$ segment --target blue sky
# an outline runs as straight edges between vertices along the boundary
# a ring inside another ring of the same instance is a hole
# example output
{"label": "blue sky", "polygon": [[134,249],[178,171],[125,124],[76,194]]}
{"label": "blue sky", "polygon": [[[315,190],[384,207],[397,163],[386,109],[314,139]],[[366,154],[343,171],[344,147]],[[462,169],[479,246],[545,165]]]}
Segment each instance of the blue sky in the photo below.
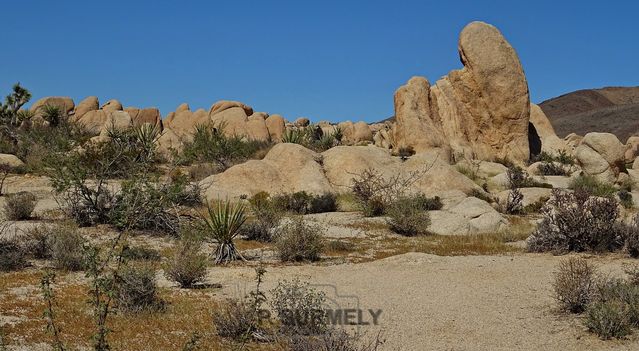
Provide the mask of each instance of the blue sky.
{"label": "blue sky", "polygon": [[449,71],[461,67],[457,52],[458,35],[464,25],[474,20],[482,20],[497,26],[516,49],[526,72],[533,102],[537,102],[574,90],[593,87],[639,85],[639,5],[637,1],[500,1],[401,1],[266,1],[65,1],[22,0],[3,2],[0,18],[0,95],[5,96],[13,83],[18,81],[31,90],[35,98],[54,95],[72,96],[76,102],[89,95],[97,95],[101,102],[117,97],[125,106],[159,107],[164,116],[184,101],[193,108],[209,108],[212,103],[220,99],[240,100],[260,111],[279,113],[290,119],[305,115],[313,120],[380,120],[393,114],[393,92],[413,75],[422,75],[434,82]]}

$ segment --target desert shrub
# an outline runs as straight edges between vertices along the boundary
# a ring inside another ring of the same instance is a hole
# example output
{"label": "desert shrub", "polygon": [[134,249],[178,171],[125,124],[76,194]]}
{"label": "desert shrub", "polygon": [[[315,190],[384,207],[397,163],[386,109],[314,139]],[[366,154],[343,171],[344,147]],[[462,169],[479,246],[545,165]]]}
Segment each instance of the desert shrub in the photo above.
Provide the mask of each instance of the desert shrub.
{"label": "desert shrub", "polygon": [[478,180],[480,178],[478,172],[479,174],[479,168],[480,164],[469,160],[468,165],[460,164],[456,165],[456,170],[464,175],[470,179],[474,181]]}
{"label": "desert shrub", "polygon": [[47,259],[51,258],[52,252],[52,248],[51,248],[53,237],[53,231],[55,227],[52,228],[46,225],[38,225],[38,226],[31,228],[25,232],[22,238],[23,246],[28,254],[34,258],[39,259]]}
{"label": "desert shrub", "polygon": [[508,184],[510,189],[518,188],[533,187],[552,188],[552,185],[546,183],[542,183],[537,181],[529,176],[521,167],[514,165],[509,167],[507,171]]}
{"label": "desert shrub", "polygon": [[548,197],[543,197],[538,200],[523,207],[523,213],[529,214],[532,213],[537,213],[541,212],[542,209],[545,204],[549,199]]}
{"label": "desert shrub", "polygon": [[397,157],[398,156],[404,161],[408,159],[409,157],[414,155],[415,153],[415,151],[413,147],[411,146],[406,146],[404,147],[400,147],[397,153]]}
{"label": "desert shrub", "polygon": [[365,216],[378,216],[383,214],[390,203],[399,198],[404,197],[412,185],[424,174],[432,167],[430,166],[423,171],[416,171],[406,175],[399,174],[386,178],[380,173],[372,169],[367,169],[356,175],[352,180],[351,190],[355,199]]}
{"label": "desert shrub", "polygon": [[202,125],[196,126],[192,141],[185,143],[181,158],[181,163],[206,162],[215,164],[219,167],[220,171],[224,171],[235,164],[240,163],[250,158],[262,149],[269,148],[270,144],[258,141],[249,140],[247,141],[238,136],[227,136],[224,132],[225,125],[221,124],[216,126],[208,125]]}
{"label": "desert shrub", "polygon": [[316,335],[325,333],[328,329],[325,307],[326,301],[326,297],[324,293],[313,288],[306,282],[302,282],[297,279],[290,281],[279,281],[277,286],[270,291],[272,296],[270,304],[276,315],[283,333],[287,334],[302,335]]}
{"label": "desert shrub", "polygon": [[639,286],[639,265],[634,264],[629,266],[624,269],[625,273],[627,274],[629,278],[628,280],[630,284],[637,286]]}
{"label": "desert shrub", "polygon": [[600,282],[597,291],[597,301],[600,302],[616,301],[621,302],[624,306],[629,323],[634,327],[639,327],[639,287],[630,281],[619,279],[610,278]]}
{"label": "desert shrub", "polygon": [[632,194],[629,191],[625,190],[620,190],[617,194],[619,198],[620,202],[621,205],[629,209],[634,207],[634,203]]}
{"label": "desert shrub", "polygon": [[337,211],[337,196],[332,193],[324,193],[326,194],[316,195],[312,197],[309,205],[309,213],[316,213],[333,212]]}
{"label": "desert shrub", "polygon": [[540,174],[548,176],[564,176],[569,175],[569,172],[565,169],[563,165],[555,163],[556,162],[543,162],[539,165],[538,169],[540,173]]}
{"label": "desert shrub", "polygon": [[283,261],[316,261],[320,259],[320,256],[324,249],[324,238],[323,240],[324,229],[319,225],[306,222],[302,217],[293,219],[279,228],[276,237],[275,245],[279,258]]}
{"label": "desert shrub", "polygon": [[5,272],[21,269],[27,265],[26,256],[25,251],[18,241],[14,238],[5,238],[0,238],[0,271]]}
{"label": "desert shrub", "polygon": [[144,246],[125,246],[121,253],[122,258],[126,260],[141,261],[160,261],[161,257],[160,253],[155,249]]}
{"label": "desert shrub", "polygon": [[71,271],[76,271],[84,269],[86,265],[85,254],[85,241],[79,232],[76,226],[67,223],[56,226],[50,229],[52,234],[51,241],[51,258],[53,263],[56,268]]}
{"label": "desert shrub", "polygon": [[183,288],[189,288],[200,282],[205,278],[207,263],[207,256],[201,253],[202,244],[199,239],[188,235],[183,235],[180,241],[176,246],[173,254],[164,265],[165,276],[170,280],[177,282]]}
{"label": "desert shrub", "polygon": [[509,191],[508,195],[505,208],[505,212],[509,214],[517,214],[523,212],[523,195],[519,189],[520,188],[513,188]]}
{"label": "desert shrub", "polygon": [[163,303],[159,296],[156,279],[155,271],[151,265],[145,264],[139,265],[127,265],[121,269],[117,277],[116,292],[117,304],[120,310],[127,312],[135,313],[145,311],[157,311],[163,307]]}
{"label": "desert shrub", "polygon": [[210,176],[221,172],[222,171],[219,166],[211,163],[198,163],[194,164],[188,168],[188,172],[189,176],[192,181],[200,181]]}
{"label": "desert shrub", "polygon": [[241,204],[231,204],[228,200],[225,202],[218,201],[214,207],[207,203],[207,212],[201,216],[200,224],[205,229],[205,236],[213,241],[218,245],[214,254],[216,264],[225,263],[239,259],[243,259],[236,247],[233,241],[236,236],[241,233],[241,229],[246,220],[245,211],[245,206]]}
{"label": "desert shrub", "polygon": [[9,175],[13,170],[13,167],[5,163],[0,163],[0,196],[4,195],[3,194],[4,184]]}
{"label": "desert shrub", "polygon": [[309,336],[303,335],[292,335],[287,338],[287,345],[291,351],[377,351],[384,342],[378,338],[369,342],[363,342],[361,336],[352,336],[342,330],[329,329],[329,330],[319,335],[313,335]]}
{"label": "desert shrub", "polygon": [[499,157],[495,159],[494,162],[499,163],[508,168],[513,168],[517,166],[511,160],[506,157]]}
{"label": "desert shrub", "polygon": [[586,318],[584,323],[589,330],[605,340],[613,338],[621,338],[627,335],[631,332],[631,325],[629,321],[625,305],[619,301],[614,300],[608,301],[595,302],[587,309]]}
{"label": "desert shrub", "polygon": [[433,203],[429,201],[425,201],[425,196],[416,196],[403,197],[396,200],[387,208],[386,213],[388,217],[388,224],[393,231],[399,234],[410,236],[427,234],[430,223],[430,217],[427,211],[426,207]]}
{"label": "desert shrub", "polygon": [[351,242],[343,240],[331,240],[326,242],[326,249],[327,251],[336,252],[350,252],[355,251],[355,245]]}
{"label": "desert shrub", "polygon": [[593,176],[585,175],[581,175],[573,179],[572,179],[569,185],[569,188],[575,191],[579,191],[587,193],[592,196],[605,197],[612,197],[617,191],[613,185],[601,182]]}
{"label": "desert shrub", "polygon": [[484,192],[483,192],[477,189],[472,189],[469,194],[469,196],[475,197],[484,201],[491,203],[495,201],[485,189]]}
{"label": "desert shrub", "polygon": [[280,194],[273,196],[271,201],[279,208],[284,211],[289,212],[300,214],[304,214],[308,213],[309,208],[312,197],[313,196],[304,191],[300,191],[292,193]]}
{"label": "desert shrub", "polygon": [[218,336],[225,337],[236,339],[248,339],[254,331],[258,330],[259,311],[256,310],[247,299],[227,299],[219,305],[213,316],[213,320]]}
{"label": "desert shrub", "polygon": [[599,277],[596,267],[588,263],[585,259],[577,258],[569,258],[560,262],[557,272],[555,272],[553,286],[555,297],[562,309],[574,313],[580,313],[584,311],[595,295]]}
{"label": "desert shrub", "polygon": [[546,251],[562,252],[577,251],[613,251],[623,246],[623,237],[615,223],[619,214],[616,201],[610,198],[593,197],[582,191],[576,191],[572,193],[555,189],[550,199],[542,211],[543,218],[537,229],[528,240],[528,250],[537,252]]}
{"label": "desert shrub", "polygon": [[9,220],[25,220],[31,218],[31,215],[37,203],[37,197],[31,193],[27,192],[18,192],[20,193],[11,194],[7,195],[6,200],[4,207],[4,211],[6,216]]}
{"label": "desert shrub", "polygon": [[575,164],[575,160],[573,156],[569,155],[565,150],[559,150],[555,156],[544,151],[539,154],[531,158],[530,163],[538,162],[542,162],[547,163],[557,162],[561,164],[570,166]]}
{"label": "desert shrub", "polygon": [[268,242],[272,241],[274,230],[280,223],[282,216],[282,210],[271,201],[268,193],[264,192],[260,192],[249,199],[250,208],[254,217],[252,221],[246,223],[246,224],[242,229],[242,234],[249,240],[255,240],[264,242]]}
{"label": "desert shrub", "polygon": [[108,213],[107,222],[112,224],[121,230],[133,229],[158,231],[176,236],[179,231],[179,218],[174,208],[184,193],[184,186],[172,184],[159,184],[147,177],[141,176],[122,182],[120,193],[114,198],[112,206]]}

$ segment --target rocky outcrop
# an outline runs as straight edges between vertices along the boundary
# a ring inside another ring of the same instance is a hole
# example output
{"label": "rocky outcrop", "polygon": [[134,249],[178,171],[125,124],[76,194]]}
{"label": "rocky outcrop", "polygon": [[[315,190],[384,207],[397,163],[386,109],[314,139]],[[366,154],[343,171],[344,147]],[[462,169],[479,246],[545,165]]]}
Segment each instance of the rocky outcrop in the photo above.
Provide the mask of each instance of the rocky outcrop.
{"label": "rocky outcrop", "polygon": [[69,97],[46,97],[38,100],[31,106],[30,110],[35,113],[35,116],[39,116],[43,107],[46,106],[50,106],[57,107],[63,115],[68,115],[74,110],[75,106],[74,101]]}
{"label": "rocky outcrop", "polygon": [[611,183],[615,181],[624,163],[626,147],[622,144],[614,134],[606,133],[588,133],[581,141],[575,150],[575,156],[582,169],[586,174],[594,176],[600,180]]}
{"label": "rocky outcrop", "polygon": [[192,138],[196,126],[201,125],[208,124],[210,120],[207,112],[203,109],[199,109],[192,113],[188,104],[181,104],[176,110],[176,111],[168,115],[164,122],[164,127],[171,129],[174,134],[181,138],[188,139]]}
{"label": "rocky outcrop", "polygon": [[372,146],[338,146],[319,154],[296,144],[281,143],[274,146],[263,160],[253,160],[230,168],[226,171],[203,180],[201,184],[208,199],[231,197],[239,197],[243,195],[252,195],[261,191],[272,193],[293,192],[302,190],[313,193],[334,192],[348,192],[356,175],[368,169],[374,170],[386,179],[397,176],[404,178],[414,178],[409,191],[431,194],[441,191],[455,189],[467,193],[474,191],[482,191],[480,187],[448,164],[446,155],[440,155],[443,151],[435,150],[412,157],[407,161],[391,156],[390,151]]}
{"label": "rocky outcrop", "polygon": [[431,87],[425,78],[415,77],[395,93],[395,108],[396,124],[393,132],[395,147],[412,146],[418,153],[433,148],[450,148],[454,154],[472,159],[493,160],[497,158],[505,158],[522,163],[529,158],[528,129],[530,114],[530,106],[527,82],[519,59],[515,51],[496,28],[483,22],[473,22],[464,28],[459,38],[459,53],[464,68],[451,72]]}
{"label": "rocky outcrop", "polygon": [[128,107],[123,110],[130,115],[134,125],[141,125],[146,123],[156,125],[162,132],[163,126],[161,115],[159,109],[155,108],[144,108],[142,109],[134,107]]}
{"label": "rocky outcrop", "polygon": [[531,127],[528,134],[535,133],[540,143],[540,151],[553,155],[557,155],[560,151],[571,153],[571,150],[568,146],[565,141],[557,136],[553,127],[550,121],[543,111],[538,105],[531,103],[530,119]]}
{"label": "rocky outcrop", "polygon": [[77,120],[84,116],[87,112],[98,110],[99,108],[99,99],[95,96],[90,96],[81,101],[77,106],[74,113],[73,120]]}
{"label": "rocky outcrop", "polygon": [[0,165],[4,165],[8,166],[12,168],[20,167],[24,166],[24,162],[20,160],[17,156],[10,154],[0,154]]}

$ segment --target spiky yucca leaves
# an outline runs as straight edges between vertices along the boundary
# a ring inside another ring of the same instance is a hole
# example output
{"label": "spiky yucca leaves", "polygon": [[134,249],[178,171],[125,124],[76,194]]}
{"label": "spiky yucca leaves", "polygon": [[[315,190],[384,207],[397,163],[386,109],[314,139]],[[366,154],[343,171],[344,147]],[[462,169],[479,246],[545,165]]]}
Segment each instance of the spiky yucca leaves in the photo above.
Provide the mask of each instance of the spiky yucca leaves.
{"label": "spiky yucca leaves", "polygon": [[42,117],[45,121],[49,123],[49,125],[53,127],[57,127],[60,123],[63,116],[62,110],[58,107],[53,105],[47,105],[44,105],[42,109],[43,113]]}
{"label": "spiky yucca leaves", "polygon": [[239,234],[242,226],[246,222],[245,207],[242,203],[233,204],[227,200],[223,202],[219,201],[213,206],[207,203],[207,211],[202,217],[202,221],[208,233],[206,234],[218,245],[214,254],[215,258],[215,264],[226,263],[239,259],[244,260],[244,259],[234,245],[233,239]]}
{"label": "spiky yucca leaves", "polygon": [[161,133],[159,127],[155,124],[145,123],[135,127],[133,131],[135,135],[137,142],[141,147],[141,158],[143,158],[143,161],[153,161],[155,157],[156,146]]}
{"label": "spiky yucca leaves", "polygon": [[303,145],[306,141],[307,133],[305,129],[287,129],[283,135],[282,138],[282,142],[285,143],[290,143],[299,144]]}

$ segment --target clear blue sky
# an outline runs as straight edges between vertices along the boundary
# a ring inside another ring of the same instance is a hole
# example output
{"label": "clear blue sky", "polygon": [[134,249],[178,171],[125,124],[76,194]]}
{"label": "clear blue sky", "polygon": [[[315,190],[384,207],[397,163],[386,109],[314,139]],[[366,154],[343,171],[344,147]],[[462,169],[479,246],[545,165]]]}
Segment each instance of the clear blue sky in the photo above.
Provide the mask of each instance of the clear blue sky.
{"label": "clear blue sky", "polygon": [[101,102],[117,97],[125,106],[159,107],[164,116],[182,102],[208,109],[213,102],[221,99],[240,100],[260,111],[279,113],[290,119],[305,115],[313,120],[356,120],[377,121],[393,114],[393,91],[414,75],[425,75],[431,82],[461,66],[457,52],[458,33],[469,21],[482,20],[497,26],[519,53],[527,75],[533,101],[537,102],[577,89],[607,86],[639,85],[639,6],[637,0],[615,1],[516,1],[468,1],[462,0],[414,1],[303,1],[159,1],[75,1],[15,0],[2,2],[0,21],[0,95],[5,96],[13,83],[18,81],[31,90],[35,98],[53,95],[72,96],[76,102],[89,95],[97,95]]}

